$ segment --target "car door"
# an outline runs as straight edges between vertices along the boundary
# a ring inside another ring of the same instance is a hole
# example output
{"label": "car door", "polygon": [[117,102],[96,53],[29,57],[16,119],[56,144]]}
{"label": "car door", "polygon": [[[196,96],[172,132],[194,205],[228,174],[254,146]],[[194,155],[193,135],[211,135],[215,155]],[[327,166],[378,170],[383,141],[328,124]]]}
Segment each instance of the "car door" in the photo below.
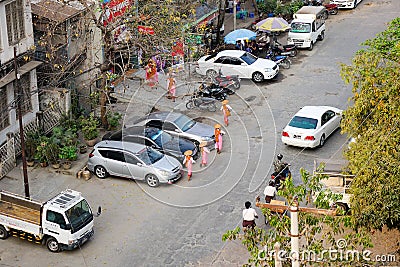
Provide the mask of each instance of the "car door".
{"label": "car door", "polygon": [[105,166],[109,174],[119,176],[124,176],[122,169],[124,165],[124,161],[125,161],[123,154],[121,151],[113,150],[105,150],[106,152],[104,156],[107,158]]}
{"label": "car door", "polygon": [[230,62],[231,60],[231,64],[232,74],[235,75],[239,75],[239,77],[246,78],[251,78],[251,76],[249,73],[249,69],[247,63],[240,59],[241,58],[231,57]]}
{"label": "car door", "polygon": [[226,58],[225,56],[222,56],[218,58],[213,62],[213,64],[212,68],[218,73],[219,70],[221,69],[222,74],[223,72],[223,62],[224,62]]}
{"label": "car door", "polygon": [[67,230],[67,225],[65,217],[61,213],[49,210],[46,210],[45,213],[46,218],[43,222],[43,233],[55,237],[59,243],[62,243],[67,244],[68,242],[68,238],[71,232],[68,228]]}
{"label": "car door", "polygon": [[329,130],[329,135],[333,133],[338,127],[338,126],[340,123],[340,116],[336,115],[337,114],[333,111],[331,110],[327,110],[329,111],[325,112],[327,115],[327,121],[326,123]]}
{"label": "car door", "polygon": [[135,156],[129,153],[125,152],[123,153],[125,162],[123,168],[124,175],[131,178],[143,180],[145,175],[146,169],[146,165]]}
{"label": "car door", "polygon": [[182,131],[174,124],[170,122],[164,122],[162,130],[172,135],[178,136],[182,135]]}
{"label": "car door", "polygon": [[[326,136],[324,137],[328,137],[333,131],[334,126],[332,122],[333,122],[332,118],[332,111],[326,111],[321,117],[321,130],[320,128],[321,134],[324,133],[325,133]],[[334,116],[334,113],[333,114]]]}

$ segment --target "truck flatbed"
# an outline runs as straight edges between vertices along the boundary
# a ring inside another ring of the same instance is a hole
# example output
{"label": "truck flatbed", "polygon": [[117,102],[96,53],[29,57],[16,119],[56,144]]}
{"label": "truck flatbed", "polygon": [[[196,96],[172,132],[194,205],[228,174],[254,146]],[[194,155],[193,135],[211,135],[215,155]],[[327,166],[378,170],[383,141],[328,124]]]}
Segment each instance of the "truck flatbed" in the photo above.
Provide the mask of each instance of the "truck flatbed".
{"label": "truck flatbed", "polygon": [[9,193],[0,192],[0,215],[2,215],[16,219],[28,222],[36,225],[40,225],[40,216],[41,204],[31,200],[27,200],[14,195]]}

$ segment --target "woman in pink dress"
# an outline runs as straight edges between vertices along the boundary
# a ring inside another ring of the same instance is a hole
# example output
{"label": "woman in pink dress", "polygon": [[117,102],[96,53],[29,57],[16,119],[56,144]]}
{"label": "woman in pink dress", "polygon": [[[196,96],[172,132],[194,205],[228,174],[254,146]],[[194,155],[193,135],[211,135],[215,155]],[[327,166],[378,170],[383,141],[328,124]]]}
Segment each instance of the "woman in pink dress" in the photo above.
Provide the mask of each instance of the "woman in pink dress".
{"label": "woman in pink dress", "polygon": [[199,148],[200,146],[201,158],[201,162],[200,167],[205,167],[207,165],[208,157],[208,153],[210,153],[209,149],[206,147],[206,143],[205,142],[201,142],[203,143],[200,143]]}
{"label": "woman in pink dress", "polygon": [[170,96],[173,100],[173,102],[175,102],[176,96],[176,85],[175,74],[173,73],[172,72],[167,80],[168,82],[168,88],[169,98]]}
{"label": "woman in pink dress", "polygon": [[231,114],[232,108],[228,105],[229,101],[228,100],[224,100],[222,101],[222,105],[221,109],[223,113],[225,126],[228,126],[229,124],[229,116],[231,116]]}
{"label": "woman in pink dress", "polygon": [[195,162],[192,157],[192,150],[188,150],[184,152],[185,157],[183,163],[186,167],[188,172],[188,180],[189,182],[192,176],[192,166]]}
{"label": "woman in pink dress", "polygon": [[222,140],[221,125],[217,124],[215,124],[214,129],[215,127],[214,133],[215,143],[215,147],[217,151],[218,154],[221,153],[222,147]]}

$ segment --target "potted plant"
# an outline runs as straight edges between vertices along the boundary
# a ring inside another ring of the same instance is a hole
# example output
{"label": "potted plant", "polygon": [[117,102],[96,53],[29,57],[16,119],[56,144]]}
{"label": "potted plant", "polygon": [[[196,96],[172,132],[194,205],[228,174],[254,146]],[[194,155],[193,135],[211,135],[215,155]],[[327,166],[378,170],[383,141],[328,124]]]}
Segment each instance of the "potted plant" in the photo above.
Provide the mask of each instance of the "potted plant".
{"label": "potted plant", "polygon": [[49,139],[45,136],[41,136],[38,144],[36,148],[35,157],[36,160],[40,163],[42,167],[46,167],[48,165],[49,159],[49,148],[50,150],[49,143]]}
{"label": "potted plant", "polygon": [[77,158],[77,150],[76,146],[70,145],[68,145],[60,148],[59,158],[63,160],[63,168],[65,169],[69,169],[71,166],[71,161],[76,160]]}
{"label": "potted plant", "polygon": [[85,154],[87,151],[87,145],[83,144],[80,144],[79,146],[79,150],[81,154]]}
{"label": "potted plant", "polygon": [[30,167],[34,166],[35,162],[35,157],[36,149],[38,145],[39,136],[37,131],[28,131],[26,135],[25,149],[27,162],[27,165]]}
{"label": "potted plant", "polygon": [[120,121],[122,117],[122,115],[118,112],[111,112],[107,114],[108,130],[115,130],[120,127]]}
{"label": "potted plant", "polygon": [[80,122],[81,126],[81,130],[86,143],[89,146],[93,146],[96,144],[99,133],[98,127],[99,123],[92,112],[88,117],[83,117],[82,115]]}
{"label": "potted plant", "polygon": [[50,141],[48,144],[48,159],[54,169],[59,169],[60,167],[60,160],[59,156],[60,148],[56,143]]}

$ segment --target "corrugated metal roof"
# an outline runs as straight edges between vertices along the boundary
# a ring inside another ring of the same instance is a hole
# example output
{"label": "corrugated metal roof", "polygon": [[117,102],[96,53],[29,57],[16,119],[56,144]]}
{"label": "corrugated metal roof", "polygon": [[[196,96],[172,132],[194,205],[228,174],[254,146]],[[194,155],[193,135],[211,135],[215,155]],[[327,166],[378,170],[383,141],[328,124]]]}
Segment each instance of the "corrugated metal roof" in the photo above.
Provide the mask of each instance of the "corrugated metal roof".
{"label": "corrugated metal roof", "polygon": [[56,22],[60,23],[66,21],[66,20],[79,14],[82,10],[65,4],[50,0],[39,1],[41,2],[32,3],[31,5],[32,13],[40,17],[43,17]]}
{"label": "corrugated metal roof", "polygon": [[[21,76],[30,71],[34,69],[41,64],[42,64],[42,62],[36,61],[31,61],[26,64],[22,66],[18,69],[18,72]],[[0,80],[0,88],[1,88],[14,81],[15,79],[15,73],[16,72],[12,71],[2,78]]]}

